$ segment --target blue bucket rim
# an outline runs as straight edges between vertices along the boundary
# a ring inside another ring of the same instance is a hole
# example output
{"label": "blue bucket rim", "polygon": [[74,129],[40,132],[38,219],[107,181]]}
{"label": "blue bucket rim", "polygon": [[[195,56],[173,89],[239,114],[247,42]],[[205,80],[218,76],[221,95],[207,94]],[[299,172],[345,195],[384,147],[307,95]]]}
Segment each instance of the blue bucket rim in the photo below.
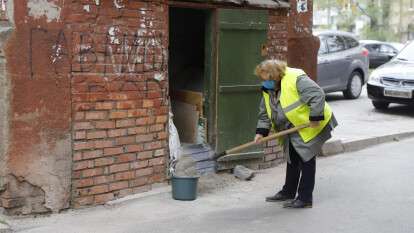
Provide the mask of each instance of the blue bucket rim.
{"label": "blue bucket rim", "polygon": [[185,176],[177,176],[173,175],[172,178],[173,179],[198,179],[201,177],[197,176],[193,177]]}

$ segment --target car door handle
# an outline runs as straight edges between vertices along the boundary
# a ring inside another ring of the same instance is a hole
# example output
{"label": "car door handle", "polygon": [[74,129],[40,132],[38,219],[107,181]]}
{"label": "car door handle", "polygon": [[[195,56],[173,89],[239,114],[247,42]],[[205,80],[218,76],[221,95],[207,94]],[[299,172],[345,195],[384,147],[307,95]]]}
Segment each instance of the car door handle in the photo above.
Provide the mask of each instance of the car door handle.
{"label": "car door handle", "polygon": [[345,59],[347,60],[351,60],[352,58],[352,56],[346,56]]}
{"label": "car door handle", "polygon": [[329,64],[331,63],[327,60],[322,60],[318,63],[322,65],[323,64]]}

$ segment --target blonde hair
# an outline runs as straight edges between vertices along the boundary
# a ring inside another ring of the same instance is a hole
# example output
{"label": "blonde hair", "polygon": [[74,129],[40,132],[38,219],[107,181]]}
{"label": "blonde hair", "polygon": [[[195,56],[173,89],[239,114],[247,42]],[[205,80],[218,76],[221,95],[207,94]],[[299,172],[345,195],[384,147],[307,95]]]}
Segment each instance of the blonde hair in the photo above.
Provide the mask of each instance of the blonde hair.
{"label": "blonde hair", "polygon": [[255,69],[254,74],[259,77],[263,74],[268,74],[270,78],[274,77],[279,76],[279,80],[281,80],[285,74],[286,69],[287,65],[285,61],[278,60],[274,59],[270,59],[262,62],[258,65],[257,65]]}

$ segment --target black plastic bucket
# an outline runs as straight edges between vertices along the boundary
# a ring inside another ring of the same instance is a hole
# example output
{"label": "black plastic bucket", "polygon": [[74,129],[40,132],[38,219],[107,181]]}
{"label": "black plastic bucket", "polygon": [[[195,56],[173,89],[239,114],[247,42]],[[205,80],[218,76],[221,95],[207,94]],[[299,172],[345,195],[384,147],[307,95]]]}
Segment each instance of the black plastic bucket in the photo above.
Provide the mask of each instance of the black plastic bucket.
{"label": "black plastic bucket", "polygon": [[197,197],[197,191],[198,181],[199,177],[183,177],[173,176],[171,180],[172,182],[172,195],[173,199],[178,200],[191,201],[196,199]]}

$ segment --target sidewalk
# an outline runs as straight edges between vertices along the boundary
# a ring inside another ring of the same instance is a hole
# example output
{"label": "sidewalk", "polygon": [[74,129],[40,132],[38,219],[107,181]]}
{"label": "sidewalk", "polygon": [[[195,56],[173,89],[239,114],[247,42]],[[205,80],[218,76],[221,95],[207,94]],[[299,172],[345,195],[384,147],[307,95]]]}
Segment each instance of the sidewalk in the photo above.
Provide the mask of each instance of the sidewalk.
{"label": "sidewalk", "polygon": [[345,100],[341,93],[327,94],[327,100],[331,107],[339,123],[333,134],[333,138],[325,145],[324,150],[325,155],[329,155],[360,150],[374,145],[410,137],[414,137],[414,108],[409,106],[395,105],[391,104],[389,110],[383,111],[376,110],[371,103],[367,96],[366,89],[364,86],[363,92],[360,98],[356,100]]}
{"label": "sidewalk", "polygon": [[[283,209],[280,203],[266,203],[264,197],[273,194],[283,185],[285,173],[284,165],[260,171],[254,179],[248,182],[235,181],[213,191],[201,190],[198,200],[189,202],[172,200],[171,193],[164,193],[112,206],[107,206],[71,211],[48,217],[29,218],[11,221],[13,229],[21,233],[196,233],[240,233],[249,232],[254,233],[277,232],[281,233],[296,232],[318,233],[322,232],[337,233],[361,233],[414,232],[414,225],[411,220],[414,213],[413,199],[405,194],[414,192],[410,179],[414,172],[413,157],[405,152],[412,147],[413,139],[387,144],[365,150],[340,156],[319,159],[317,170],[313,209],[291,210]],[[230,175],[223,174],[222,176],[231,179]]]}

